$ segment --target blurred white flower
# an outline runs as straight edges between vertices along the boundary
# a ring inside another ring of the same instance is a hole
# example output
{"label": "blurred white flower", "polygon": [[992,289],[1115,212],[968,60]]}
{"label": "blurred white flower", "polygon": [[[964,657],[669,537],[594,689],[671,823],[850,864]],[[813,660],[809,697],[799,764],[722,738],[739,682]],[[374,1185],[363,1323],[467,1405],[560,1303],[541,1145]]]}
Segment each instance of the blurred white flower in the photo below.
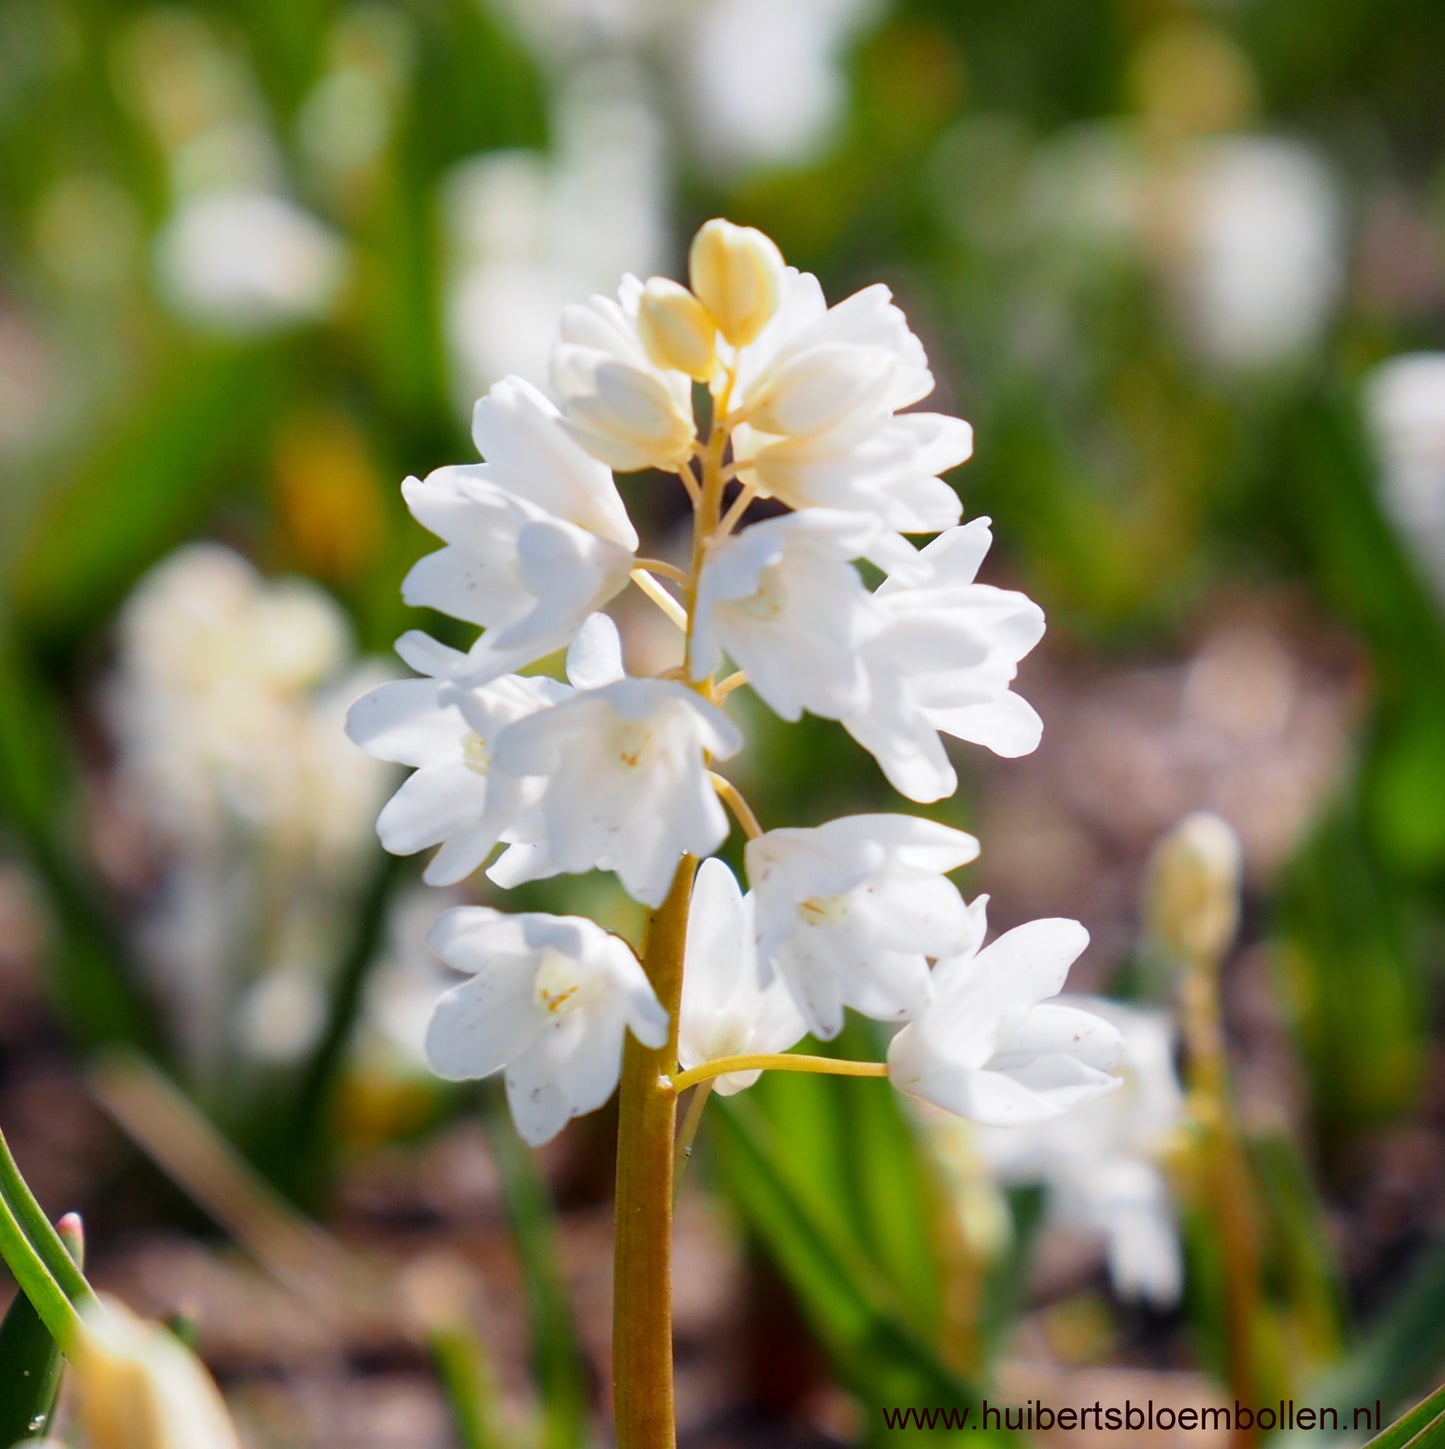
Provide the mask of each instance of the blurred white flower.
{"label": "blurred white flower", "polygon": [[1182,1259],[1171,1195],[1157,1158],[1164,1141],[1183,1117],[1183,1095],[1174,1066],[1175,1033],[1167,1015],[1090,997],[1061,997],[1058,1002],[1109,1022],[1122,1036],[1123,1052],[1116,1070],[1123,1086],[1060,1117],[1022,1128],[990,1129],[978,1133],[979,1148],[1005,1183],[1041,1182],[1048,1186],[1050,1211],[1063,1220],[1105,1236],[1110,1273],[1116,1291],[1123,1299],[1141,1298],[1162,1309],[1177,1304],[1182,1290]]}
{"label": "blurred white flower", "polygon": [[912,1017],[927,1001],[931,991],[928,961],[966,948],[975,928],[957,888],[943,874],[977,858],[978,841],[966,833],[926,820],[887,814],[844,817],[814,829],[776,829],[747,842],[746,863],[755,898],[759,957],[767,980],[776,972],[786,981],[812,1033],[829,1040],[841,1030],[844,1005],[882,1020]]}
{"label": "blurred white flower", "polygon": [[454,1080],[479,1078],[504,1070],[508,1101],[519,1132],[533,1146],[549,1141],[571,1118],[602,1107],[618,1084],[624,1033],[628,1029],[646,1046],[657,1048],[667,1041],[669,1021],[630,947],[587,919],[527,913],[508,916],[485,907],[461,907],[444,913],[430,933],[432,948],[451,966],[473,978],[447,992],[437,1004],[427,1035],[427,1057],[440,1076]]}
{"label": "blurred white flower", "polygon": [[626,586],[637,538],[608,469],[587,455],[565,432],[551,403],[531,385],[512,377],[499,383],[477,405],[472,433],[485,463],[440,467],[423,480],[407,479],[402,490],[414,517],[447,545],[419,561],[407,575],[402,589],[406,600],[481,626],[487,631],[473,648],[465,677],[473,685],[515,670],[569,643],[584,619]]}
{"label": "blurred white flower", "polygon": [[1044,631],[1043,611],[1023,594],[976,583],[976,573],[991,543],[990,519],[980,518],[942,533],[880,585],[872,598],[881,623],[865,641],[858,663],[868,678],[861,705],[841,715],[846,728],[877,760],[892,785],[911,799],[926,803],[952,794],[958,782],[939,737],[941,733],[983,745],[1006,758],[1025,754],[1037,747],[1043,726],[1032,706],[1009,689],[1019,661],[1038,642]]}
{"label": "blurred white flower", "polygon": [[[703,860],[696,876],[687,929],[678,1042],[679,1065],[686,1070],[720,1058],[745,1053],[777,1053],[790,1049],[808,1029],[783,978],[776,976],[764,986],[756,949],[752,895],[743,896],[730,869],[720,859]],[[760,1071],[727,1073],[712,1080],[720,1095],[730,1095],[755,1083]]]}
{"label": "blurred white flower", "polygon": [[1378,365],[1366,377],[1362,385],[1365,416],[1380,465],[1380,489],[1385,508],[1440,599],[1445,603],[1445,352],[1403,354]]}
{"label": "blurred white flower", "polygon": [[80,1419],[88,1449],[227,1449],[240,1449],[240,1441],[220,1393],[199,1359],[164,1327],[139,1320],[123,1303],[108,1297],[84,1316],[84,1330],[72,1363],[80,1390]]}
{"label": "blurred white flower", "polygon": [[868,681],[861,649],[879,627],[879,614],[851,559],[861,557],[878,528],[868,516],[817,509],[759,522],[707,550],[699,577],[693,627],[691,675],[704,680],[720,669],[724,650],[748,676],[750,686],[782,719],[797,720],[804,711],[835,719],[867,704]]}
{"label": "blurred white flower", "polygon": [[1181,212],[1170,220],[1176,234],[1170,274],[1189,336],[1206,358],[1228,368],[1252,369],[1286,363],[1316,345],[1330,319],[1344,281],[1344,220],[1336,181],[1321,156],[1301,143],[1275,137],[1239,135],[1196,141],[1171,191]]}
{"label": "blurred white flower", "polygon": [[286,198],[263,190],[211,190],[184,197],[156,240],[156,262],[162,294],[177,312],[199,326],[240,333],[257,333],[316,320],[328,314],[344,279],[348,262],[342,241],[319,220]]}
{"label": "blurred white flower", "polygon": [[892,1039],[888,1055],[890,1078],[897,1087],[973,1121],[1006,1126],[1044,1121],[1120,1086],[1110,1071],[1123,1049],[1119,1033],[1102,1018],[1073,1007],[1046,1003],[1062,989],[1069,967],[1088,943],[1088,934],[1077,922],[1059,919],[1035,921],[1011,930],[983,949],[986,898],[980,897],[969,909],[972,938],[958,951],[939,960],[933,972],[933,999]]}

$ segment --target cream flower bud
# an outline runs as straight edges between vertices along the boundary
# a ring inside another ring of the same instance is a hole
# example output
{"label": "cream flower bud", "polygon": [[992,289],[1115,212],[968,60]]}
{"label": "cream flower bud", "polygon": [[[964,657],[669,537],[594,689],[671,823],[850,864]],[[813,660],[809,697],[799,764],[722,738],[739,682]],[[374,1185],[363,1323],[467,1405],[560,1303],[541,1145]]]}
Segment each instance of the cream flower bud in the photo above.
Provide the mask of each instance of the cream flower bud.
{"label": "cream flower bud", "polygon": [[716,341],[717,323],[692,293],[671,279],[654,277],[645,284],[639,301],[638,332],[649,359],[659,367],[679,371],[700,382],[708,382],[716,370]]}
{"label": "cream flower bud", "polygon": [[104,1313],[88,1316],[81,1348],[74,1360],[82,1394],[81,1417],[89,1449],[239,1449],[239,1440],[217,1387],[198,1359],[171,1333],[159,1326],[142,1321],[120,1303],[106,1299]]}
{"label": "cream flower bud", "polygon": [[689,273],[693,291],[716,320],[726,341],[742,347],[755,340],[777,311],[786,264],[774,242],[755,228],[741,227],[719,218],[706,222],[693,239],[689,255]]}
{"label": "cream flower bud", "polygon": [[1216,965],[1233,940],[1238,926],[1242,853],[1238,837],[1226,821],[1210,812],[1197,812],[1180,821],[1156,846],[1149,867],[1145,890],[1145,915],[1151,936],[1168,952],[1187,961]]}

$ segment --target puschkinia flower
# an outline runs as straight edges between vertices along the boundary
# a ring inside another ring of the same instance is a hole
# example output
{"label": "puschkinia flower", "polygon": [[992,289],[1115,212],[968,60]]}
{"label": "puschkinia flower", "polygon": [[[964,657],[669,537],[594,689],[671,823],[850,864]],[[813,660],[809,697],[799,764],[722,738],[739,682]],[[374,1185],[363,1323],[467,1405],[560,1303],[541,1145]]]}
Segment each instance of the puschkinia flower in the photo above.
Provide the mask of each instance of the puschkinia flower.
{"label": "puschkinia flower", "polygon": [[1043,611],[1023,594],[974,582],[978,568],[991,543],[990,519],[980,518],[941,534],[878,587],[872,601],[881,623],[864,645],[860,663],[869,680],[861,705],[841,717],[850,734],[874,755],[892,785],[911,799],[926,803],[952,794],[958,781],[938,736],[946,734],[982,745],[1007,758],[1036,749],[1043,726],[1032,706],[1009,689],[1020,661],[1044,633]]}
{"label": "puschkinia flower", "polygon": [[509,915],[484,907],[461,907],[443,913],[430,933],[430,945],[447,964],[472,977],[442,995],[427,1031],[427,1058],[439,1075],[452,1080],[476,1079],[504,1070],[508,1102],[519,1133],[534,1146],[552,1139],[571,1118],[602,1107],[617,1086],[625,1030],[653,1049],[667,1042],[669,1020],[628,944],[584,918],[529,913]]}
{"label": "puschkinia flower", "polygon": [[763,521],[709,549],[700,572],[694,621],[692,676],[704,680],[720,668],[724,651],[745,671],[755,692],[784,719],[797,720],[804,710],[831,719],[867,704],[868,681],[861,659],[862,646],[877,629],[880,617],[859,574],[850,561],[861,556],[877,529],[868,517],[821,509]]}
{"label": "puschkinia flower", "polygon": [[491,784],[490,759],[497,735],[511,723],[569,696],[569,687],[551,679],[509,675],[465,692],[449,685],[452,676],[466,667],[468,657],[420,634],[411,634],[398,644],[411,664],[429,676],[385,683],[352,705],[346,731],[356,744],[378,758],[408,766],[414,770],[378,815],[377,828],[383,847],[400,856],[441,845],[423,875],[429,885],[453,884],[479,868],[526,802],[511,790],[499,800]]}
{"label": "puschkinia flower", "polygon": [[924,351],[885,286],[870,286],[828,309],[816,277],[789,271],[779,311],[754,343],[740,352],[738,382],[731,403],[739,477],[793,508],[828,507],[865,512],[896,533],[933,532],[958,522],[961,506],[957,495],[937,475],[967,460],[972,450],[972,431],[965,422],[938,414],[897,412],[931,393],[934,383]]}
{"label": "puschkinia flower", "polygon": [[1025,1128],[987,1129],[976,1135],[980,1152],[1006,1183],[1038,1182],[1047,1185],[1049,1210],[1055,1217],[1104,1237],[1111,1283],[1121,1299],[1144,1299],[1162,1310],[1176,1305],[1182,1292],[1183,1266],[1172,1196],[1159,1160],[1169,1137],[1183,1119],[1184,1099],[1174,1064],[1175,1032],[1166,1014],[1092,997],[1059,997],[1057,1005],[1080,1009],[1111,1024],[1121,1035],[1123,1053],[1116,1069],[1122,1086],[1063,1115]]}
{"label": "puschkinia flower", "polygon": [[[756,951],[752,895],[743,896],[730,869],[716,858],[703,861],[695,879],[687,932],[677,1054],[682,1068],[690,1069],[721,1058],[746,1053],[777,1053],[790,1049],[808,1030],[784,980],[778,975],[764,985]],[[724,1096],[753,1085],[760,1071],[726,1073],[712,1080],[714,1088]]]}
{"label": "puschkinia flower", "polygon": [[896,1086],[945,1109],[984,1124],[1007,1126],[1040,1122],[1119,1087],[1120,1081],[1110,1073],[1124,1049],[1118,1030],[1095,1014],[1047,1001],[1061,992],[1069,968],[1088,943],[1088,934],[1078,922],[1060,919],[1039,920],[1011,930],[983,949],[986,898],[980,898],[969,909],[970,940],[955,953],[944,956],[933,969],[933,1000],[893,1038],[888,1052],[889,1074]]}
{"label": "puschkinia flower", "polygon": [[654,364],[638,330],[638,311],[644,288],[636,277],[627,276],[620,287],[618,300],[596,295],[585,304],[564,307],[550,365],[552,389],[561,402],[567,430],[591,456],[624,473],[647,468],[675,469],[689,458],[696,440],[689,375]]}
{"label": "puschkinia flower", "polygon": [[541,781],[531,827],[517,827],[515,845],[490,873],[502,885],[596,868],[614,870],[629,894],[647,906],[660,906],[683,855],[707,856],[727,837],[727,818],[708,775],[707,757],[728,758],[741,747],[741,735],[720,709],[676,680],[624,678],[602,687],[575,693],[565,702],[513,725],[497,739],[494,769],[518,782]]}
{"label": "puschkinia flower", "polygon": [[886,814],[845,817],[813,829],[779,829],[748,842],[745,861],[756,899],[758,952],[766,977],[776,971],[787,983],[812,1033],[827,1040],[840,1032],[844,1005],[882,1020],[904,1020],[922,1008],[932,994],[928,960],[965,949],[975,936],[975,926],[959,892],[944,874],[976,858],[979,842],[967,833],[929,821]]}
{"label": "puschkinia flower", "polygon": [[514,377],[497,384],[477,405],[472,433],[485,463],[442,467],[423,480],[408,479],[402,489],[413,516],[447,545],[416,563],[402,585],[405,599],[486,629],[472,652],[467,682],[480,683],[522,667],[569,643],[584,619],[625,587],[638,541],[609,471],[568,437],[552,404],[532,386]]}

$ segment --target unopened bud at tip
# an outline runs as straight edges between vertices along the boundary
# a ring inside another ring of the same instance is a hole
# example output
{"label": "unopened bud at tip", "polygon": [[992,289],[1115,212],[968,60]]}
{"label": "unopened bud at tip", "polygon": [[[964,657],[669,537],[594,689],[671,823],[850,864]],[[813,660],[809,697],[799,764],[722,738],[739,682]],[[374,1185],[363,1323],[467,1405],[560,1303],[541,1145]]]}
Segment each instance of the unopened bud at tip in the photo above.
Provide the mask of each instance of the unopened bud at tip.
{"label": "unopened bud at tip", "polygon": [[1239,839],[1230,825],[1218,815],[1199,811],[1184,818],[1157,843],[1149,866],[1145,894],[1145,920],[1152,938],[1172,955],[1212,965],[1221,960],[1237,932],[1243,859]]}
{"label": "unopened bud at tip", "polygon": [[697,381],[708,382],[716,370],[715,340],[718,324],[699,300],[684,287],[669,279],[656,277],[647,281],[639,302],[638,327],[641,339],[651,361],[658,366],[683,372]]}
{"label": "unopened bud at tip", "polygon": [[705,223],[693,239],[689,255],[689,273],[693,291],[716,320],[723,337],[737,347],[754,341],[774,315],[779,304],[785,267],[776,243],[755,228],[741,227],[718,217]]}

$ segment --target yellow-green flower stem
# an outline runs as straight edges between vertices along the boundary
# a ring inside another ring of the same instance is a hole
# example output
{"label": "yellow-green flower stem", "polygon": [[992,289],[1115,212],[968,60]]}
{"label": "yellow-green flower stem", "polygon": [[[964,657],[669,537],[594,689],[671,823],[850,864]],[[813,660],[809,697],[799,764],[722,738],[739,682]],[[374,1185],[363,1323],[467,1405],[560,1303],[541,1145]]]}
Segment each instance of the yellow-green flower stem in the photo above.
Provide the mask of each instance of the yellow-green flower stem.
{"label": "yellow-green flower stem", "polygon": [[714,772],[709,772],[709,778],[719,796],[733,813],[736,819],[749,839],[755,839],[764,833],[755,814],[745,799],[733,784],[724,777]]}
{"label": "yellow-green flower stem", "polygon": [[887,1078],[889,1069],[886,1063],[856,1061],[793,1053],[776,1054],[758,1053],[733,1055],[716,1059],[675,1075],[672,1079],[673,1089],[679,1093],[691,1086],[729,1073],[759,1070],[770,1070],[856,1077]]}
{"label": "yellow-green flower stem", "polygon": [[[1226,1368],[1230,1391],[1241,1404],[1259,1402],[1255,1327],[1259,1304],[1259,1254],[1251,1177],[1232,1097],[1219,994],[1219,960],[1196,957],[1186,961],[1182,985],[1183,1023],[1188,1052],[1189,1086],[1204,1147],[1207,1208],[1218,1226],[1223,1264]],[[1260,1436],[1254,1429],[1236,1429],[1231,1442],[1233,1449],[1251,1449]]]}
{"label": "yellow-green flower stem", "polygon": [[671,1300],[671,1238],[677,1091],[669,1075],[675,1067],[685,939],[695,860],[684,857],[665,902],[649,919],[642,959],[643,968],[671,1022],[669,1038],[660,1049],[647,1049],[629,1033],[625,1044],[621,1077],[615,1217],[613,1356],[614,1407],[618,1449],[675,1449]]}

